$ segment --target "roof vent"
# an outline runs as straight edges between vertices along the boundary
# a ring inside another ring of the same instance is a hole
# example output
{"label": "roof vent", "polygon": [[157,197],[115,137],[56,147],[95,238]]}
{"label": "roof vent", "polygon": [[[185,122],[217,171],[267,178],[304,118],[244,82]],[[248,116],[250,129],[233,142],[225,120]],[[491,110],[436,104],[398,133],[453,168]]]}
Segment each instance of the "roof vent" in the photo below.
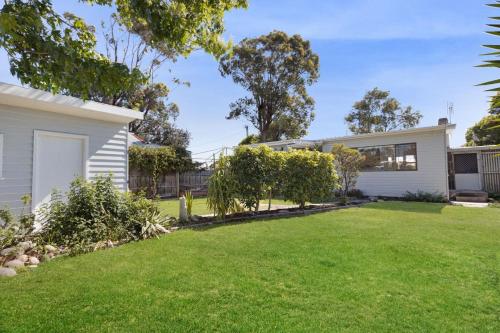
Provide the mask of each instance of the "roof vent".
{"label": "roof vent", "polygon": [[438,125],[447,125],[448,123],[448,118],[439,118],[438,123]]}

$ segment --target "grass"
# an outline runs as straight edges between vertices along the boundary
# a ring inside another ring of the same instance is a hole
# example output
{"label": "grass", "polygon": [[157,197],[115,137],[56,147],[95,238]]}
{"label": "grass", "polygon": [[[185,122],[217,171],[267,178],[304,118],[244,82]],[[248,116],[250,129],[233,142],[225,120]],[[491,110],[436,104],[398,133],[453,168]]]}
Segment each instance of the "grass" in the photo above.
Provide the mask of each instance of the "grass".
{"label": "grass", "polygon": [[[178,217],[179,213],[179,199],[168,199],[166,200],[162,200],[158,202],[159,208],[163,214],[175,217]],[[205,215],[214,213],[207,209],[206,202],[206,198],[196,198],[193,200],[192,215]],[[278,205],[292,205],[294,204],[280,199],[272,199],[272,203]],[[268,200],[263,200],[262,203],[267,205]]]}
{"label": "grass", "polygon": [[364,332],[399,332],[403,331],[444,332],[455,331],[500,332],[500,210],[494,208],[478,209],[432,204],[385,202],[354,208],[303,217],[230,225],[197,230],[185,230],[157,239],[128,244],[121,247],[71,258],[60,258],[14,278],[0,280],[0,332],[214,332],[324,332],[341,331]]}

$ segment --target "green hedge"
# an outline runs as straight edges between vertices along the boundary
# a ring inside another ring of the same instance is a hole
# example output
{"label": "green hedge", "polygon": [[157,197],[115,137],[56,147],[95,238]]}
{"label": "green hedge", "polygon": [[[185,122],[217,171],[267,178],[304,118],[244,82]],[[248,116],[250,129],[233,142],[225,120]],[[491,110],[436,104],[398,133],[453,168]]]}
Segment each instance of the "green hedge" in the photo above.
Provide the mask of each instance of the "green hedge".
{"label": "green hedge", "polygon": [[266,146],[262,145],[256,148],[246,147],[238,147],[233,156],[221,157],[220,162],[216,164],[216,169],[210,180],[208,199],[211,207],[218,207],[223,209],[217,210],[217,215],[222,216],[234,209],[234,201],[238,201],[250,210],[258,210],[261,199],[268,198],[270,203],[273,194],[280,193],[285,199],[298,204],[303,208],[306,202],[311,201],[323,200],[329,198],[338,187],[338,178],[334,167],[332,154],[313,151],[296,150],[289,152],[275,152]]}

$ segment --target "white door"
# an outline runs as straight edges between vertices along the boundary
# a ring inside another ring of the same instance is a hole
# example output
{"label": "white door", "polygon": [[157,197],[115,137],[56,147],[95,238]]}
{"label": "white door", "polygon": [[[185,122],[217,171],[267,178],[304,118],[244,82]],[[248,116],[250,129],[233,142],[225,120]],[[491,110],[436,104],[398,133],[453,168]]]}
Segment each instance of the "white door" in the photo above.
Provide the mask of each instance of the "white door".
{"label": "white door", "polygon": [[35,131],[34,136],[33,169],[33,186],[32,190],[33,208],[35,211],[41,204],[50,200],[51,194],[54,189],[60,190],[63,193],[67,191],[72,180],[78,177],[82,177],[86,178],[87,168],[88,140],[87,136],[68,134],[64,133],[41,131]]}

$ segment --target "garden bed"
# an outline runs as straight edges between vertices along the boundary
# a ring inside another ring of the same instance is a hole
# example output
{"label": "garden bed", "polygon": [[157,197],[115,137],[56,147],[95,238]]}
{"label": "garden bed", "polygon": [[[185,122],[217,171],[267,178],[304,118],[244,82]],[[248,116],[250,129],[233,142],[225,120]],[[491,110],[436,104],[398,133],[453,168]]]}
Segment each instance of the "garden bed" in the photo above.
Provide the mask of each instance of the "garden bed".
{"label": "garden bed", "polygon": [[302,216],[324,212],[334,210],[360,206],[371,201],[367,199],[357,199],[346,204],[338,203],[313,204],[305,206],[305,208],[294,207],[269,210],[263,210],[255,212],[245,211],[247,212],[236,213],[227,215],[224,219],[214,216],[193,216],[190,222],[179,223],[174,228],[191,228],[202,227],[210,225],[229,223],[249,221],[249,220],[268,219],[299,216]]}

